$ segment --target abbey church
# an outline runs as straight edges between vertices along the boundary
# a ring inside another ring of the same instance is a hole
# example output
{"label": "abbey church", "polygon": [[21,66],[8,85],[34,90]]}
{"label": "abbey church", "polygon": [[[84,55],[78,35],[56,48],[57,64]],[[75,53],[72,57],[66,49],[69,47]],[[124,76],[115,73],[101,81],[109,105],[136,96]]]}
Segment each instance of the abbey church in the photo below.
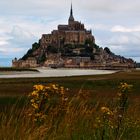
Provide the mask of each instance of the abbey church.
{"label": "abbey church", "polygon": [[15,67],[29,68],[30,67],[42,67],[61,68],[59,67],[68,68],[83,68],[104,69],[124,69],[133,68],[135,67],[135,63],[132,59],[128,59],[124,57],[116,55],[110,51],[111,50],[107,47],[103,48],[96,45],[94,36],[92,35],[92,31],[85,28],[84,24],[74,19],[73,12],[72,4],[71,3],[70,14],[70,15],[68,19],[68,24],[64,25],[58,25],[57,30],[53,30],[50,34],[43,34],[39,41],[32,44],[32,48],[28,50],[26,54],[21,58],[18,60],[16,57],[12,62],[12,66]]}
{"label": "abbey church", "polygon": [[59,46],[62,41],[64,45],[67,44],[84,44],[85,42],[85,40],[90,40],[90,41],[95,43],[94,36],[93,38],[91,30],[86,30],[84,26],[85,25],[79,22],[74,20],[73,13],[72,5],[71,4],[70,16],[68,20],[68,25],[58,25],[58,29],[57,30],[53,30],[51,34],[43,34],[42,37],[41,42],[42,46],[46,47],[47,46],[51,45],[61,47]]}

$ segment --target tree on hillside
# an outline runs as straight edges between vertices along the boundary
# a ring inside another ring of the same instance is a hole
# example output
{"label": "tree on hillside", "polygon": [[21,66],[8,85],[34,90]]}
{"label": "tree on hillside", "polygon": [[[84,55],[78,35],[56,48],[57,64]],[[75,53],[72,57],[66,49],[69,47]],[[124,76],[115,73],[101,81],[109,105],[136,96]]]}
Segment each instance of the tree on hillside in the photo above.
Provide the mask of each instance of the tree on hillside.
{"label": "tree on hillside", "polygon": [[35,42],[36,43],[32,44],[32,49],[33,51],[37,50],[40,46],[39,43]]}
{"label": "tree on hillside", "polygon": [[105,47],[104,49],[108,54],[112,54],[112,53],[108,47]]}

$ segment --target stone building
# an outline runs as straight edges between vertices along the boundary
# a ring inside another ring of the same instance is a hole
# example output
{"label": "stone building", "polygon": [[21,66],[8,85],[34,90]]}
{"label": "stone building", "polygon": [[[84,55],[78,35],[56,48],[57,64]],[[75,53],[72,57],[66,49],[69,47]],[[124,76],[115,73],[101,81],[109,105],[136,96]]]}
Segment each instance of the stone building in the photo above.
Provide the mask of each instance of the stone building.
{"label": "stone building", "polygon": [[36,67],[38,66],[37,61],[34,57],[29,57],[28,59],[24,61],[25,60],[17,60],[17,59],[16,57],[13,61],[12,59],[12,67],[17,67],[24,68],[28,68],[33,67],[31,68]]}
{"label": "stone building", "polygon": [[47,46],[51,46],[60,47],[61,45],[70,44],[84,44],[87,39],[93,42],[95,42],[94,36],[92,35],[92,31],[90,30],[86,30],[84,26],[85,25],[78,21],[75,21],[74,16],[73,18],[73,13],[72,4],[71,6],[70,15],[68,20],[68,24],[66,25],[58,25],[58,29],[56,30],[54,30],[50,33],[52,34],[43,34],[41,40],[41,44],[42,48],[47,48]]}

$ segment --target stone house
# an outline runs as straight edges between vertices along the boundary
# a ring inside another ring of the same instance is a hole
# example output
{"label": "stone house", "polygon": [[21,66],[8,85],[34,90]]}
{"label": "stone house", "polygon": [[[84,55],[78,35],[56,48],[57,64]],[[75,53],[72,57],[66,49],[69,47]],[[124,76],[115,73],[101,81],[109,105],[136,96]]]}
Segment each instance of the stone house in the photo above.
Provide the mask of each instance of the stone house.
{"label": "stone house", "polygon": [[28,59],[26,60],[17,60],[16,57],[13,61],[12,59],[12,67],[16,67],[25,68],[30,68],[37,67],[38,66],[36,58],[32,57],[28,57]]}

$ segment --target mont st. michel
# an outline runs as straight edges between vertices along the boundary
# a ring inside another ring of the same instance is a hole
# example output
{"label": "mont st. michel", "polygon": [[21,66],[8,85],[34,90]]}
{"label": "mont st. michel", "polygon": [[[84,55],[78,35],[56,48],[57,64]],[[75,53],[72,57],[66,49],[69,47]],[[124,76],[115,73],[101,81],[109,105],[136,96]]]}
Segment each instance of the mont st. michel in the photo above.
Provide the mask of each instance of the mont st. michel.
{"label": "mont st. michel", "polygon": [[57,30],[53,30],[50,34],[43,34],[41,38],[37,43],[36,41],[24,56],[18,60],[15,58],[12,62],[12,66],[15,67],[27,68],[31,67],[38,67],[42,66],[46,67],[59,68],[61,67],[66,68],[82,68],[103,69],[122,69],[135,68],[135,63],[132,59],[128,59],[121,56],[116,55],[112,52],[110,50],[108,47],[102,48],[97,45],[96,46],[94,35],[92,35],[92,31],[86,29],[84,24],[74,19],[72,6],[71,4],[70,14],[67,25],[58,25],[58,29]]}

